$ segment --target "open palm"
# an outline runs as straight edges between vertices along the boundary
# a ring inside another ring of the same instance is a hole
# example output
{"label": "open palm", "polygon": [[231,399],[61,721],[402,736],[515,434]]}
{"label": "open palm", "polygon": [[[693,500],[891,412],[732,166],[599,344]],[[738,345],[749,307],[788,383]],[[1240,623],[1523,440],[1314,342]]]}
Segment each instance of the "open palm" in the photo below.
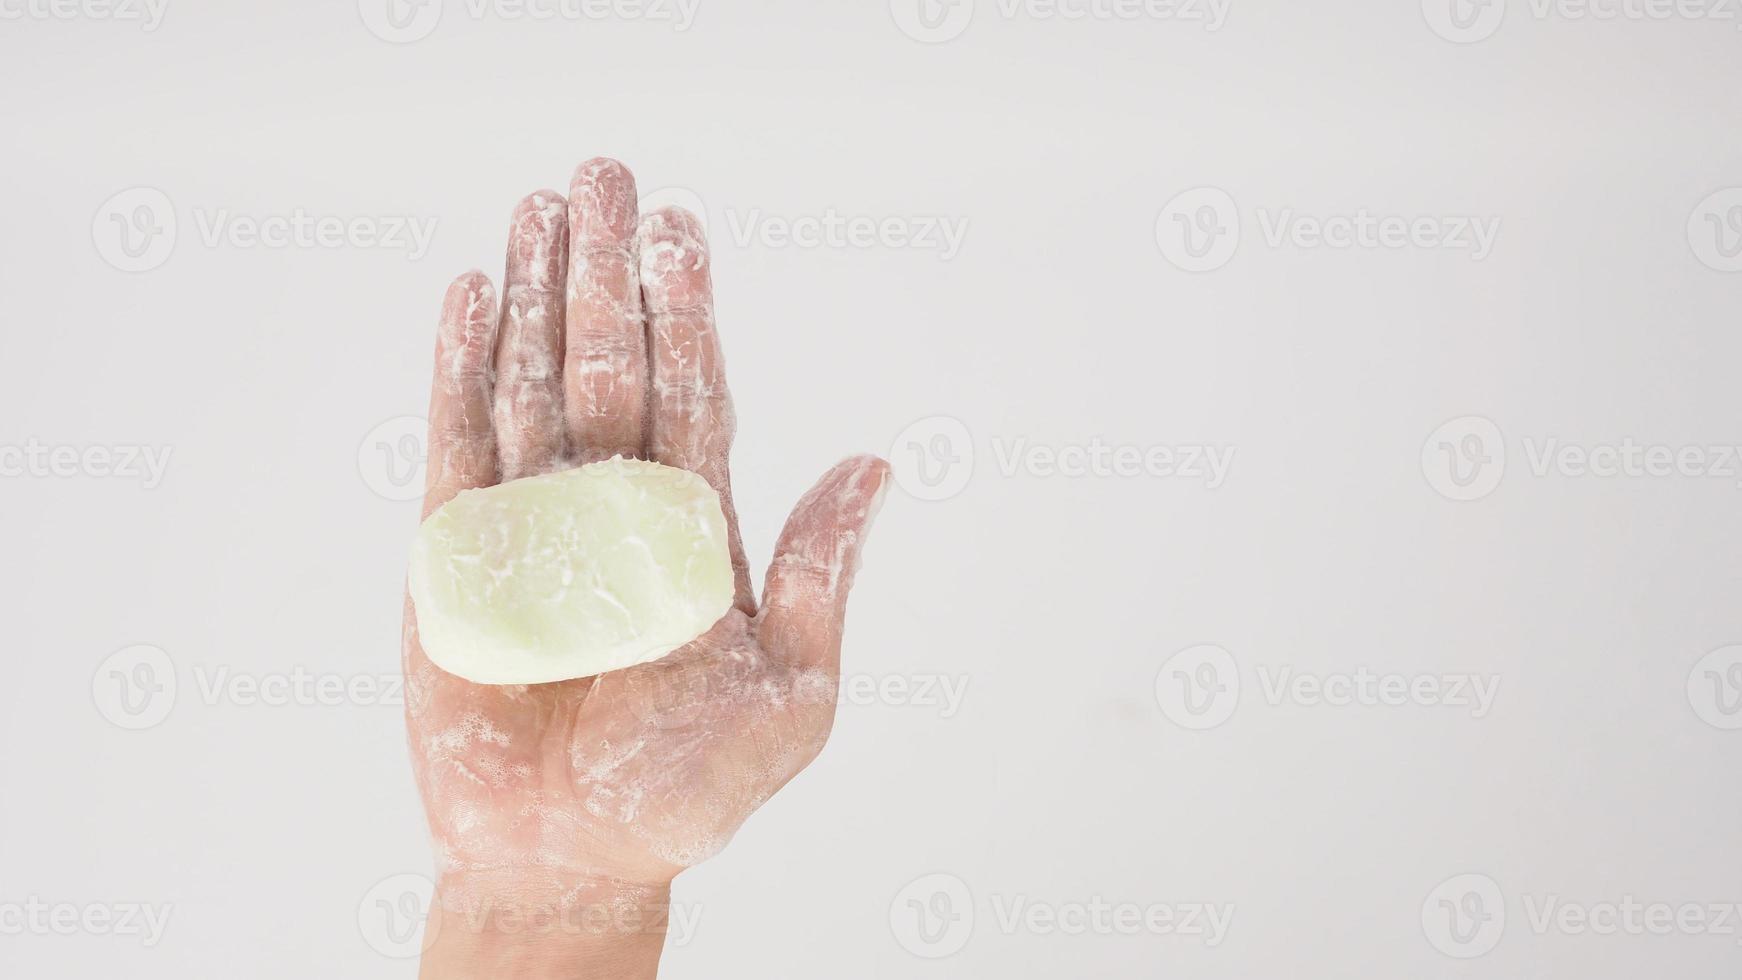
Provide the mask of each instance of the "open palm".
{"label": "open palm", "polygon": [[412,758],[434,838],[445,902],[514,894],[567,902],[603,887],[656,890],[724,845],[749,814],[815,758],[833,725],[843,613],[864,535],[888,478],[887,464],[873,457],[850,458],[831,469],[797,505],[780,537],[759,607],[751,588],[729,484],[727,455],[735,426],[714,326],[709,254],[697,219],[676,208],[639,216],[634,178],[621,164],[600,158],[577,168],[568,197],[547,190],[526,197],[514,212],[501,302],[483,273],[467,273],[450,286],[441,313],[432,399],[426,516],[462,491],[616,456],[647,458],[700,473],[721,494],[737,581],[735,607],[703,637],[660,661],[590,678],[535,686],[483,686],[446,673],[430,662],[420,646],[414,608],[406,602],[403,652]]}

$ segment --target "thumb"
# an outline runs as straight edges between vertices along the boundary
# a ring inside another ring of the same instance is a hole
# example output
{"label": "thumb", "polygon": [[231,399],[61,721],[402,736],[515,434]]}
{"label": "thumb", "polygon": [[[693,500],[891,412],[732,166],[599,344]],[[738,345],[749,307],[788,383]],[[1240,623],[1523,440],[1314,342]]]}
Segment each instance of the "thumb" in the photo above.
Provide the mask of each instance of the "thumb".
{"label": "thumb", "polygon": [[780,535],[766,579],[763,607],[759,615],[758,636],[763,649],[800,669],[823,669],[837,674],[847,596],[857,570],[866,533],[882,501],[891,470],[887,461],[869,455],[848,458],[832,467],[798,502]]}

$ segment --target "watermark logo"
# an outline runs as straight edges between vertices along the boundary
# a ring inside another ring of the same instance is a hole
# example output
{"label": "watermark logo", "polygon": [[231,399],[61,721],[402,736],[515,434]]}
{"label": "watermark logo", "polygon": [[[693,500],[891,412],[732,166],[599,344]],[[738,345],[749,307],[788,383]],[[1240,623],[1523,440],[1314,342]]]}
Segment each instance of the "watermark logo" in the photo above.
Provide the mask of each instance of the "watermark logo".
{"label": "watermark logo", "polygon": [[[237,672],[231,666],[196,664],[191,668],[192,686],[187,689],[206,707],[226,705],[242,708],[322,708],[387,706],[404,707],[404,681],[401,673],[365,674],[320,673],[298,665],[287,671],[258,674]],[[169,716],[181,692],[181,676],[171,657],[159,647],[138,644],[112,654],[99,665],[92,677],[93,698],[100,714],[120,728],[137,731],[157,726]]]}
{"label": "watermark logo", "polygon": [[434,891],[434,883],[423,875],[407,873],[391,876],[377,883],[364,895],[357,908],[357,921],[360,933],[368,946],[382,956],[395,959],[406,959],[422,955],[430,949],[439,935],[440,918],[431,915]]}
{"label": "watermark logo", "polygon": [[443,13],[443,0],[358,0],[359,13],[367,29],[377,37],[390,43],[407,44],[426,38],[439,27]]}
{"label": "watermark logo", "polygon": [[92,679],[93,700],[100,714],[117,727],[131,731],[146,730],[161,724],[173,710],[177,697],[177,677],[174,665],[167,653],[158,647],[143,644],[126,647],[110,655],[97,667]]}
{"label": "watermark logo", "polygon": [[92,238],[99,255],[111,266],[123,272],[147,272],[162,266],[174,252],[177,236],[177,219],[173,201],[158,188],[138,186],[115,193],[99,207],[92,221]]}
{"label": "watermark logo", "polygon": [[1232,655],[1224,648],[1211,644],[1201,644],[1179,651],[1164,663],[1155,680],[1155,696],[1165,715],[1180,727],[1195,731],[1205,731],[1218,727],[1231,718],[1240,701],[1241,681],[1239,669]]}
{"label": "watermark logo", "polygon": [[424,493],[427,468],[427,419],[407,415],[386,420],[370,431],[359,445],[357,459],[359,473],[366,486],[379,496],[389,501],[404,502],[420,499]]}
{"label": "watermark logo", "polygon": [[1229,903],[1183,903],[1111,901],[1098,894],[1084,899],[1049,900],[1025,894],[991,894],[988,901],[990,917],[977,915],[975,897],[967,883],[953,874],[924,875],[903,888],[890,903],[890,926],[899,946],[922,959],[942,959],[960,952],[970,941],[979,922],[1006,936],[1021,934],[1064,937],[1161,936],[1199,942],[1210,948],[1222,945],[1231,927],[1236,907]]}
{"label": "watermark logo", "polygon": [[898,28],[911,39],[929,44],[943,43],[961,36],[971,25],[975,10],[974,0],[890,0],[891,14]]}
{"label": "watermark logo", "polygon": [[1505,474],[1506,454],[1504,439],[1499,427],[1490,419],[1472,415],[1450,420],[1432,432],[1423,443],[1421,450],[1421,470],[1430,487],[1447,499],[1463,502],[1478,500],[1491,494],[1498,488]]}
{"label": "watermark logo", "polygon": [[456,13],[472,21],[531,22],[538,23],[563,22],[640,21],[669,23],[679,34],[693,27],[701,0],[456,0],[358,0],[359,14],[366,28],[377,38],[395,44],[408,44],[430,37],[441,25],[446,7],[453,3]]}
{"label": "watermark logo", "polygon": [[917,500],[936,502],[953,498],[965,490],[972,478],[975,464],[973,438],[965,422],[949,416],[931,416],[912,423],[895,438],[889,453],[897,486]]}
{"label": "watermark logo", "polygon": [[530,944],[544,937],[587,938],[658,935],[678,947],[690,944],[702,920],[703,906],[643,901],[628,893],[611,893],[598,900],[580,901],[574,893],[559,898],[512,902],[490,895],[460,904],[438,905],[435,884],[425,875],[410,873],[391,876],[373,885],[358,903],[357,922],[365,944],[384,957],[407,960],[429,951],[441,935],[488,935]]}
{"label": "watermark logo", "polygon": [[891,931],[901,947],[917,957],[928,959],[943,959],[960,952],[972,937],[975,923],[974,897],[965,881],[951,874],[937,873],[918,878],[903,888],[891,902],[889,911]]}
{"label": "watermark logo", "polygon": [[[1529,436],[1519,439],[1513,459],[1522,459],[1531,478],[1619,480],[1664,479],[1725,480],[1742,490],[1742,445],[1646,442],[1627,436],[1617,440],[1573,441],[1556,436]],[[1421,468],[1429,485],[1448,500],[1469,501],[1488,496],[1498,488],[1508,469],[1509,448],[1498,424],[1483,416],[1467,416],[1445,423],[1428,436],[1421,449]]]}
{"label": "watermark logo", "polygon": [[1472,959],[1488,954],[1500,943],[1507,926],[1509,905],[1523,910],[1523,919],[1513,918],[1535,936],[1590,937],[1638,937],[1699,936],[1725,939],[1742,946],[1742,903],[1730,901],[1650,901],[1626,892],[1618,898],[1582,900],[1551,892],[1524,892],[1511,904],[1493,878],[1480,874],[1460,874],[1444,881],[1430,892],[1421,908],[1424,933],[1430,944],[1442,954],[1459,959]]}
{"label": "watermark logo", "polygon": [[1422,14],[1431,30],[1443,39],[1460,44],[1468,44],[1482,41],[1493,35],[1503,23],[1506,13],[1505,0],[1421,0]]}
{"label": "watermark logo", "polygon": [[1155,229],[1156,241],[1163,254],[1173,265],[1187,272],[1206,272],[1222,267],[1232,259],[1240,244],[1241,226],[1239,210],[1231,194],[1219,188],[1204,186],[1181,192],[1168,201],[1157,218]]}
{"label": "watermark logo", "polygon": [[[1003,21],[1129,23],[1146,20],[1201,24],[1206,32],[1213,33],[1225,26],[1232,0],[992,0],[987,11]],[[899,29],[910,38],[928,44],[944,43],[961,36],[973,22],[976,9],[975,0],[890,0],[891,13]]]}
{"label": "watermark logo", "polygon": [[[239,214],[228,208],[194,208],[191,215],[202,246],[209,249],[266,250],[360,249],[404,252],[411,261],[418,261],[429,253],[439,219],[390,214],[347,216],[314,214],[300,207],[284,213],[259,215]],[[167,263],[178,243],[178,212],[168,195],[156,188],[136,187],[114,194],[100,206],[92,222],[92,237],[99,255],[114,268],[126,272],[148,272]]]}
{"label": "watermark logo", "polygon": [[[1468,253],[1473,261],[1482,261],[1492,253],[1500,231],[1501,218],[1454,214],[1401,214],[1377,212],[1365,207],[1342,213],[1308,214],[1291,207],[1259,207],[1254,210],[1255,223],[1261,234],[1261,244],[1271,249],[1393,251],[1412,250]],[[1243,214],[1231,194],[1217,187],[1200,187],[1177,194],[1160,210],[1155,227],[1156,243],[1169,262],[1186,272],[1208,272],[1230,263],[1242,242]]]}
{"label": "watermark logo", "polygon": [[[1424,673],[1383,672],[1362,665],[1350,670],[1322,672],[1302,671],[1290,664],[1257,664],[1253,672],[1264,704],[1273,708],[1289,705],[1302,708],[1454,708],[1468,711],[1471,718],[1479,720],[1491,713],[1502,683],[1499,675],[1458,672]],[[1204,732],[1228,722],[1240,703],[1244,682],[1240,665],[1225,648],[1205,643],[1182,650],[1168,659],[1156,676],[1155,697],[1165,716],[1184,729]]]}
{"label": "watermark logo", "polygon": [[1720,272],[1742,272],[1742,187],[1732,187],[1715,192],[1699,203],[1690,214],[1687,224],[1688,241],[1695,256],[1706,266]]}
{"label": "watermark logo", "polygon": [[[991,454],[999,476],[1005,479],[1168,479],[1202,483],[1207,490],[1217,490],[1226,484],[1237,454],[1237,447],[1205,444],[1119,444],[1094,436],[1085,441],[1042,443],[1023,437],[998,434],[989,438]],[[919,500],[943,501],[962,493],[973,476],[976,450],[973,434],[961,420],[946,416],[933,416],[915,422],[898,435],[889,452],[899,487]]]}
{"label": "watermark logo", "polygon": [[[1733,29],[1741,29],[1738,0],[1525,0],[1521,4],[1515,1],[1512,9],[1539,23],[1554,22],[1706,22],[1734,25]],[[1422,0],[1423,15],[1433,31],[1446,40],[1466,44],[1485,40],[1497,32],[1507,14],[1507,0]]]}
{"label": "watermark logo", "polygon": [[1488,875],[1470,873],[1457,875],[1447,879],[1431,890],[1421,906],[1421,922],[1424,934],[1432,947],[1446,956],[1461,959],[1472,959],[1485,955],[1496,947],[1504,933],[1506,921],[1506,902],[1498,884]]}
{"label": "watermark logo", "polygon": [[1715,728],[1729,731],[1742,730],[1742,643],[1718,648],[1708,653],[1695,664],[1687,677],[1687,694],[1689,702],[1698,717]]}

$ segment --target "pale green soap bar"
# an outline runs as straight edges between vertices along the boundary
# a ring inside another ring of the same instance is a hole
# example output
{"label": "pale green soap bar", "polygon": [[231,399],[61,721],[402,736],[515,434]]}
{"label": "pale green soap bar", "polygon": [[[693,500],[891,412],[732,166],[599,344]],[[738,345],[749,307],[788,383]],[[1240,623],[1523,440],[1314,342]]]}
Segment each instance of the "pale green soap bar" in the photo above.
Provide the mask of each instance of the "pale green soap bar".
{"label": "pale green soap bar", "polygon": [[699,475],[660,464],[620,458],[462,493],[423,522],[412,549],[409,581],[422,645],[430,660],[448,672],[481,684],[534,684],[584,677],[656,660],[708,631],[732,606],[734,584],[724,517],[717,493]]}

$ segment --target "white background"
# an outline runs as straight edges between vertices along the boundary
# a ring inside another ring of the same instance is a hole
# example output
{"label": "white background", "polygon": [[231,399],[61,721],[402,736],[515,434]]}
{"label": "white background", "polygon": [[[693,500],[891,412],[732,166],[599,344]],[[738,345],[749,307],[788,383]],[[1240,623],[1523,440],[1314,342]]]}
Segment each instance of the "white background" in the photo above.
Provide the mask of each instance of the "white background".
{"label": "white background", "polygon": [[[629,163],[646,189],[683,187],[710,215],[719,315],[740,417],[734,467],[746,540],[760,565],[790,504],[828,464],[850,451],[890,454],[920,497],[945,458],[961,491],[943,500],[890,496],[852,599],[849,675],[967,684],[959,711],[896,696],[845,707],[822,760],[755,816],[723,855],[678,879],[676,899],[703,910],[663,975],[681,977],[1736,977],[1742,922],[1664,936],[1576,933],[1540,910],[1565,905],[1742,903],[1741,488],[1727,475],[1581,475],[1533,468],[1532,447],[1741,444],[1742,275],[1716,268],[1741,235],[1715,192],[1742,185],[1741,10],[1697,21],[1475,8],[1474,34],[1443,36],[1448,11],[1410,2],[1235,0],[1218,30],[1174,16],[1064,18],[1045,7],[941,7],[943,43],[886,2],[703,1],[688,27],[623,11],[603,19],[520,19],[453,0],[427,37],[391,44],[350,0],[277,4],[171,1],[156,29],[43,0],[0,0],[0,908],[174,906],[162,940],[0,927],[0,974],[17,977],[412,977],[416,961],[386,957],[360,911],[379,881],[429,870],[395,704],[254,704],[202,688],[244,676],[392,676],[414,503],[394,496],[376,426],[424,412],[435,315],[446,281],[471,266],[499,274],[508,213],[523,193],[565,185],[572,166],[607,153]],[[1283,212],[1499,222],[1492,249],[1330,247],[1267,239]],[[437,223],[427,256],[403,248],[209,244],[201,232],[223,219],[396,216]],[[1218,488],[1182,475],[1073,475],[1003,461],[1026,446],[1217,446],[1237,454]],[[1227,936],[1064,934],[1000,922],[1009,907],[1233,905]],[[1492,706],[1348,704],[1267,697],[1265,678],[1478,675],[1499,683]],[[833,214],[967,223],[959,253],[893,241],[800,247],[760,233]],[[178,684],[161,723],[139,732],[112,723],[115,660],[136,643],[163,650]],[[1210,186],[1242,231],[1218,269],[1185,272],[1168,202]],[[150,271],[122,272],[111,196],[136,186],[167,198],[174,250]],[[20,466],[25,447],[143,446],[173,454],[161,481]],[[1225,722],[1164,710],[1188,648],[1228,651],[1220,681],[1238,680]],[[1448,942],[1437,902],[1485,875],[1505,929]],[[1457,502],[1437,436],[1487,455],[1492,493]],[[955,923],[928,943],[907,902],[944,880]]]}

